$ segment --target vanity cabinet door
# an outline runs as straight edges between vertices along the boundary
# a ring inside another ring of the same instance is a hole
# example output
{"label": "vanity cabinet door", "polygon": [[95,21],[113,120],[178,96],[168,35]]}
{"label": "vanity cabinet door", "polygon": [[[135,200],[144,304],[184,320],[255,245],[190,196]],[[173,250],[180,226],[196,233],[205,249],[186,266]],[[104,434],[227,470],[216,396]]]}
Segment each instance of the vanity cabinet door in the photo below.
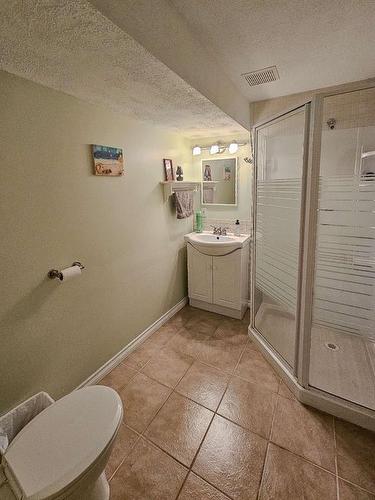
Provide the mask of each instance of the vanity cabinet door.
{"label": "vanity cabinet door", "polygon": [[213,257],[213,303],[222,306],[234,309],[241,309],[241,250],[238,250],[228,255],[224,256]]}
{"label": "vanity cabinet door", "polygon": [[212,303],[212,256],[208,256],[198,252],[195,248],[188,244],[188,282],[189,296],[190,298],[206,302]]}

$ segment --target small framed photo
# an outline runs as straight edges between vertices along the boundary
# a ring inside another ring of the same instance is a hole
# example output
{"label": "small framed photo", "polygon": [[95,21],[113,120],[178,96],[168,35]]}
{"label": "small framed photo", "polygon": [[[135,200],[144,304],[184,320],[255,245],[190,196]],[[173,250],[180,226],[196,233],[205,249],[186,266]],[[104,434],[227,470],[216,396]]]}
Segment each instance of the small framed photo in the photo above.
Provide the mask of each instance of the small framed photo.
{"label": "small framed photo", "polygon": [[165,180],[167,181],[171,181],[175,180],[174,177],[174,175],[172,161],[171,159],[163,159],[164,168],[165,172]]}
{"label": "small framed photo", "polygon": [[98,176],[122,176],[124,171],[123,149],[119,148],[100,145],[92,145],[92,151],[94,163],[94,174]]}

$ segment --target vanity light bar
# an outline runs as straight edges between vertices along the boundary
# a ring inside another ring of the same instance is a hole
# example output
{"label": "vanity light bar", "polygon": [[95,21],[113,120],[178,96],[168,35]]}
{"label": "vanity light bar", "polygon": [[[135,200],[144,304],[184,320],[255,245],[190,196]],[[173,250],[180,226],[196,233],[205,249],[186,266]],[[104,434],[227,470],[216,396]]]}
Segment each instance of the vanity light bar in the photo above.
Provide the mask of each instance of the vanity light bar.
{"label": "vanity light bar", "polygon": [[192,152],[193,156],[199,155],[204,151],[208,151],[212,154],[219,154],[223,153],[227,148],[230,154],[235,154],[240,146],[244,146],[250,143],[248,142],[238,142],[234,140],[229,143],[224,143],[216,142],[211,145],[207,146],[202,146],[196,145],[192,148]]}

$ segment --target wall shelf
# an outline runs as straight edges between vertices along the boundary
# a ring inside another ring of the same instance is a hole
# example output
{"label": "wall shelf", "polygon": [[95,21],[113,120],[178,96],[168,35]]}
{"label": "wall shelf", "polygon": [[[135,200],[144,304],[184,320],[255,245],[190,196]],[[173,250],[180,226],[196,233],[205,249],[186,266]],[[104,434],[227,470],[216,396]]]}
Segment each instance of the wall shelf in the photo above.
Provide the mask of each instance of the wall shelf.
{"label": "wall shelf", "polygon": [[198,191],[199,185],[200,187],[200,182],[192,181],[161,181],[160,183],[163,187],[164,197],[164,201],[167,201],[170,196],[175,192],[184,190]]}

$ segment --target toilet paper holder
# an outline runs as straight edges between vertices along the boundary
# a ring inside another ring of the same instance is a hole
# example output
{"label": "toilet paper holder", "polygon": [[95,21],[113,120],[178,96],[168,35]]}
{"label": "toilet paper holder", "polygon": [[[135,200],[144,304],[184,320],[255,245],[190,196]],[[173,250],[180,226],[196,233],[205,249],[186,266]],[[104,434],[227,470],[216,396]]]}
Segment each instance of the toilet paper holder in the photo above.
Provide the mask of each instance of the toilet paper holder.
{"label": "toilet paper holder", "polygon": [[[51,269],[48,273],[48,277],[51,279],[59,279],[61,282],[63,278],[61,271],[55,269]],[[80,262],[76,261],[72,263],[72,266],[78,266],[81,270],[85,269],[85,265],[84,267]]]}

